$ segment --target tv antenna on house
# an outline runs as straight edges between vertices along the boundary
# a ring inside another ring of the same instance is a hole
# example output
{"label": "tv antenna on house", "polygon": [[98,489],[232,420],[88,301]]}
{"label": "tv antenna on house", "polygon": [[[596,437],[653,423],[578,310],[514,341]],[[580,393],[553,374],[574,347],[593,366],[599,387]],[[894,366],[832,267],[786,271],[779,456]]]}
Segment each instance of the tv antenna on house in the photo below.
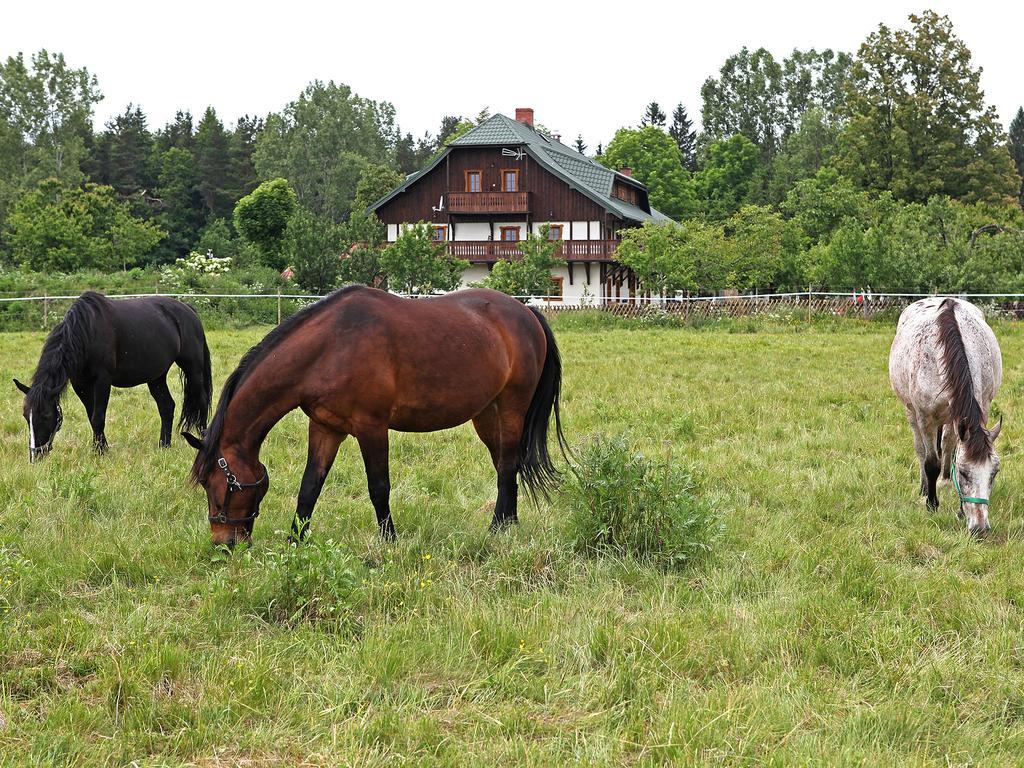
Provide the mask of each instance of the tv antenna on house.
{"label": "tv antenna on house", "polygon": [[517,160],[521,160],[525,154],[522,148],[512,149],[502,148],[501,152],[502,156],[515,158]]}
{"label": "tv antenna on house", "polygon": [[437,206],[432,206],[432,212],[440,212],[444,210],[443,200],[444,201],[443,195],[439,198],[439,202]]}

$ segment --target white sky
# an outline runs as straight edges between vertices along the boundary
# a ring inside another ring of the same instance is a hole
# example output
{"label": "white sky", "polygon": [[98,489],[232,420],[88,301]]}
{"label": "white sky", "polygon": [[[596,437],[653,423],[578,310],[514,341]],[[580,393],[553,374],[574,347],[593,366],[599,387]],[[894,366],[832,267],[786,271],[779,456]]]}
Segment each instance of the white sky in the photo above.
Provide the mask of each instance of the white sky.
{"label": "white sky", "polygon": [[1020,52],[1024,4],[1015,0],[914,3],[901,0],[856,0],[852,2],[765,2],[660,3],[639,0],[611,3],[519,0],[492,11],[491,3],[454,0],[430,3],[370,0],[354,3],[193,1],[149,2],[31,2],[6,0],[0,9],[0,57],[41,48],[63,52],[72,66],[84,66],[97,75],[105,98],[96,111],[99,126],[133,101],[149,115],[151,130],[161,127],[181,108],[198,115],[211,103],[225,122],[233,123],[238,116],[279,110],[313,79],[344,81],[363,97],[393,102],[402,129],[417,136],[436,129],[443,114],[474,115],[483,107],[512,116],[516,106],[533,106],[538,121],[561,133],[566,144],[581,132],[592,151],[624,123],[636,123],[652,98],[667,112],[680,100],[699,123],[701,83],[742,46],[764,46],[780,59],[795,47],[854,51],[879,22],[901,27],[909,13],[928,7],[949,15],[983,71],[982,85],[1006,125],[1024,100]]}

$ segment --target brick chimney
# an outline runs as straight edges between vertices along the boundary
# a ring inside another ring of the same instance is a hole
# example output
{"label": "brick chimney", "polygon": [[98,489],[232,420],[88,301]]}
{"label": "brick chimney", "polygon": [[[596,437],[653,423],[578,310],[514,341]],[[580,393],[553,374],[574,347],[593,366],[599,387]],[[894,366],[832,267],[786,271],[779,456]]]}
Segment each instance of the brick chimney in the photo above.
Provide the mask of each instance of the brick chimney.
{"label": "brick chimney", "polygon": [[627,177],[632,177],[632,168],[627,166],[619,168],[619,173]]}
{"label": "brick chimney", "polygon": [[534,111],[532,108],[520,107],[515,110],[515,120],[532,128],[534,127]]}

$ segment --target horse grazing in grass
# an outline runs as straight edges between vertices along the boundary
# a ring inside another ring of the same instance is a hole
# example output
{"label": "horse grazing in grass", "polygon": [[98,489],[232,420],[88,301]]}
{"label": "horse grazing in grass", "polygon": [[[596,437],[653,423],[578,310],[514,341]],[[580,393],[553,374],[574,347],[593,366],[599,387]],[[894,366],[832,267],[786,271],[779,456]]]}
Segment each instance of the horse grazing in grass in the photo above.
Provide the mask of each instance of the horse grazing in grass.
{"label": "horse grazing in grass", "polygon": [[968,531],[980,535],[990,531],[988,516],[989,499],[1000,464],[993,445],[1001,430],[1002,420],[990,431],[986,426],[990,407],[1001,383],[1002,365],[1000,349],[994,334],[978,308],[966,301],[952,298],[929,298],[911,304],[901,315],[890,353],[889,370],[892,387],[903,403],[912,429],[921,472],[921,494],[926,496],[929,508],[938,508],[937,482],[940,475],[947,480],[951,478],[959,496],[961,517],[966,516]]}
{"label": "horse grazing in grass", "polygon": [[554,336],[542,315],[503,294],[487,289],[467,290],[433,298],[406,299],[372,288],[350,285],[291,316],[248,352],[225,384],[205,439],[184,435],[198,452],[190,479],[206,489],[213,543],[233,545],[238,539],[249,539],[269,482],[267,469],[260,461],[260,449],[270,429],[287,413],[299,407],[309,417],[308,454],[292,526],[292,539],[304,537],[315,504],[344,437],[354,435],[361,451],[371,500],[382,537],[395,537],[390,509],[389,430],[428,432],[454,427],[471,419],[497,470],[497,499],[492,522],[493,529],[517,522],[518,474],[532,493],[545,492],[557,475],[548,450],[548,425],[553,412],[559,445],[564,449],[559,412],[561,364]]}
{"label": "horse grazing in grass", "polygon": [[60,399],[69,382],[85,408],[93,430],[94,446],[98,452],[106,451],[105,418],[111,387],[132,387],[147,383],[161,417],[160,446],[169,446],[175,406],[165,379],[172,363],[177,363],[182,373],[184,396],[180,428],[205,429],[213,396],[210,355],[201,321],[192,307],[171,298],[157,297],[113,301],[96,292],[83,292],[47,338],[30,387],[15,379],[15,384],[24,394],[23,412],[29,428],[29,461],[49,451],[63,420]]}

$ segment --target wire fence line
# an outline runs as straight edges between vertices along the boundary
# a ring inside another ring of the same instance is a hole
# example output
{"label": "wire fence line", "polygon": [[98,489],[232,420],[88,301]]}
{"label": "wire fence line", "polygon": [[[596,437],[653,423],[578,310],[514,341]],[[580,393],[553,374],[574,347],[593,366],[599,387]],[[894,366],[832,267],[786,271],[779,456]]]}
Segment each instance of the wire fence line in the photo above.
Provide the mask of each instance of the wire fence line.
{"label": "wire fence line", "polygon": [[[1024,293],[936,293],[809,290],[800,292],[756,293],[703,296],[566,297],[546,296],[519,296],[513,297],[549,313],[592,311],[628,317],[679,315],[684,320],[691,318],[735,317],[781,314],[811,318],[816,315],[858,317],[865,319],[897,314],[907,305],[920,298],[948,295],[966,299],[982,305],[989,313],[1024,319]],[[157,296],[174,298],[193,304],[217,325],[272,324],[324,296],[304,293],[154,293],[106,294],[114,300]],[[78,295],[35,295],[0,296],[0,330],[17,330],[47,328],[57,323]]]}

